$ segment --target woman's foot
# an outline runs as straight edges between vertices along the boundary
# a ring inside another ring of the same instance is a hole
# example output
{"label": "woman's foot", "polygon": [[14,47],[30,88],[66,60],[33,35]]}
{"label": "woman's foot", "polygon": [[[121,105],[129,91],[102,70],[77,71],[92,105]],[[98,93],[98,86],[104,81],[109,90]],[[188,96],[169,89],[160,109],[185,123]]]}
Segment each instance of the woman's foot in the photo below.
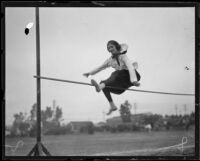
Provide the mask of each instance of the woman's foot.
{"label": "woman's foot", "polygon": [[112,112],[117,110],[117,109],[116,105],[112,102],[110,104],[110,108],[107,114],[108,115],[110,115]]}
{"label": "woman's foot", "polygon": [[95,86],[97,92],[100,92],[101,90],[98,83],[93,79],[91,79],[91,83],[94,87]]}
{"label": "woman's foot", "polygon": [[110,115],[112,112],[117,110],[117,108],[110,108],[110,109],[107,114],[108,115]]}

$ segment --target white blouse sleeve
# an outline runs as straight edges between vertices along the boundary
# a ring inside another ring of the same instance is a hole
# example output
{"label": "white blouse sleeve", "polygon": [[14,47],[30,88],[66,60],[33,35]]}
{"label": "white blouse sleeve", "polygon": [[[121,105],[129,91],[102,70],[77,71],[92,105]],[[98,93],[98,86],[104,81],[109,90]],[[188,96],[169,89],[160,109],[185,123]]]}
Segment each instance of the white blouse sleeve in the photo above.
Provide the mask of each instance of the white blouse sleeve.
{"label": "white blouse sleeve", "polygon": [[129,59],[128,59],[127,55],[123,55],[122,60],[122,62],[123,60],[128,69],[130,77],[130,80],[133,84],[133,81],[137,81],[137,79],[136,74],[134,69],[135,69],[133,65]]}
{"label": "white blouse sleeve", "polygon": [[92,75],[93,75],[109,67],[110,66],[109,63],[110,65],[109,61],[110,63],[110,58],[106,60],[103,64],[89,72],[91,76]]}

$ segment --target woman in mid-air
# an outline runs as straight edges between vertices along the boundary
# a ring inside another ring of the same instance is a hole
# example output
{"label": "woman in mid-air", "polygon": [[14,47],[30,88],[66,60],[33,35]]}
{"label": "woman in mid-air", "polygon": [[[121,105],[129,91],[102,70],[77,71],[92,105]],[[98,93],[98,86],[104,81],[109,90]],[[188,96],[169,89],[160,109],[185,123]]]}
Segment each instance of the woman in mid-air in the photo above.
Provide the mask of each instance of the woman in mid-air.
{"label": "woman in mid-air", "polygon": [[117,110],[117,108],[113,101],[112,96],[111,98],[111,93],[117,94],[121,94],[127,89],[132,86],[140,86],[139,79],[140,81],[140,75],[137,71],[137,62],[133,63],[129,60],[126,54],[127,52],[128,46],[125,44],[119,44],[117,41],[111,40],[107,43],[107,51],[111,53],[111,57],[106,60],[102,65],[91,71],[83,74],[84,76],[88,77],[89,75],[93,75],[109,67],[113,67],[115,70],[108,79],[102,81],[98,84],[94,79],[91,80],[91,84],[95,87],[97,92],[99,92],[102,90],[104,94],[109,102],[110,106],[110,108],[107,114],[109,116],[112,112]]}

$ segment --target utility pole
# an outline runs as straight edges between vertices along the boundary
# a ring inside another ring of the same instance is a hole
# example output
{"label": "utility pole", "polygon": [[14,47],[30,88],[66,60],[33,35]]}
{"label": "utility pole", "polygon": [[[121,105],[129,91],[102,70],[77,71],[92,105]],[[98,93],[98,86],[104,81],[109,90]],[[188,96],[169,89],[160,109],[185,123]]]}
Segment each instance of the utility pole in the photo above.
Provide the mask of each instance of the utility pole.
{"label": "utility pole", "polygon": [[184,110],[186,116],[187,110],[187,106],[188,105],[184,104]]}
{"label": "utility pole", "polygon": [[102,113],[103,117],[103,121],[105,122],[105,112],[103,111]]}
{"label": "utility pole", "polygon": [[53,110],[55,110],[56,106],[56,100],[53,100]]}
{"label": "utility pole", "polygon": [[177,113],[178,109],[177,104],[175,104],[175,109],[176,117],[178,114]]}
{"label": "utility pole", "polygon": [[137,103],[134,103],[134,113],[136,116],[137,104]]}

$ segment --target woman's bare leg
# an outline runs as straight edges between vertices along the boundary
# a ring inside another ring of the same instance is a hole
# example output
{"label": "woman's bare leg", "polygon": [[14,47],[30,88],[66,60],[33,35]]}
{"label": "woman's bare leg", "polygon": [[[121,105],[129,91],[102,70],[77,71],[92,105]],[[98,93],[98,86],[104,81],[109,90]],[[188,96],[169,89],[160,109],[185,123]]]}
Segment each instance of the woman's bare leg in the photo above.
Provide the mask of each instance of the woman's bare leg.
{"label": "woman's bare leg", "polygon": [[110,92],[108,88],[103,88],[103,90],[102,90],[110,105],[110,109],[108,113],[106,114],[109,115],[114,111],[118,109],[117,108],[112,99]]}
{"label": "woman's bare leg", "polygon": [[105,83],[102,82],[99,84],[94,80],[92,78],[91,83],[91,84],[95,86],[97,92],[100,92],[102,90],[110,105],[110,109],[108,113],[106,114],[109,115],[114,111],[118,109],[117,108],[112,99],[111,94],[109,88],[104,88],[106,87]]}

